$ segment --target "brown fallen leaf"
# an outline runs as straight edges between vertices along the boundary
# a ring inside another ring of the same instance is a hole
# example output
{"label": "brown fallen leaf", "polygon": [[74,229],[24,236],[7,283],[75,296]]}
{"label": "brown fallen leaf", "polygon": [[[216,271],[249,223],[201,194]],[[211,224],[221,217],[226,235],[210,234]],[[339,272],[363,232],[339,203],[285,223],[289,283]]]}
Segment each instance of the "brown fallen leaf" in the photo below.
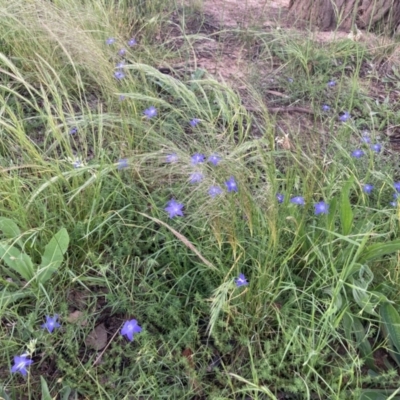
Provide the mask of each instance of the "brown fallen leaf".
{"label": "brown fallen leaf", "polygon": [[107,344],[107,331],[105,326],[103,322],[101,324],[97,326],[90,332],[85,341],[85,344],[89,347],[91,347],[98,351],[103,349]]}
{"label": "brown fallen leaf", "polygon": [[77,310],[73,312],[69,314],[69,315],[67,318],[67,322],[75,324],[79,324],[81,326],[85,326],[87,325],[87,321],[88,320],[84,319],[84,313],[78,310]]}

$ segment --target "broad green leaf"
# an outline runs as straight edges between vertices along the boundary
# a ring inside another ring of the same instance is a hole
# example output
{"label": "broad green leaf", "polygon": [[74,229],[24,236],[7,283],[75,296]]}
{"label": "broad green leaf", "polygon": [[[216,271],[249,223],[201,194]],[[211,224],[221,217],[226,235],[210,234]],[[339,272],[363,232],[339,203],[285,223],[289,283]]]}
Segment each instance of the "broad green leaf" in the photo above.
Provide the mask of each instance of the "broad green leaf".
{"label": "broad green leaf", "polygon": [[0,231],[2,231],[4,235],[7,239],[17,239],[16,241],[22,249],[22,243],[20,239],[18,238],[21,234],[20,230],[17,224],[12,220],[8,218],[2,217],[0,217]]}
{"label": "broad green leaf", "polygon": [[400,251],[400,238],[392,241],[384,243],[377,243],[366,247],[360,256],[358,261],[364,263],[376,258],[379,258],[385,255],[391,254]]}
{"label": "broad green leaf", "polygon": [[41,390],[42,394],[41,399],[44,400],[53,400],[53,399],[50,393],[46,380],[45,380],[42,375],[40,378],[41,382]]}
{"label": "broad green leaf", "polygon": [[65,252],[67,251],[69,243],[69,236],[67,231],[65,228],[61,228],[53,237],[47,245],[46,245],[44,253],[42,256],[42,261],[38,269],[37,278],[40,283],[44,284],[61,265],[63,261]]}
{"label": "broad green leaf", "polygon": [[394,346],[399,353],[400,351],[400,316],[396,309],[395,309],[393,305],[388,302],[384,302],[380,307],[380,314],[383,322],[386,329],[391,342]]}
{"label": "broad green leaf", "polygon": [[370,390],[366,390],[361,393],[360,400],[388,400],[389,398],[392,400],[400,400],[400,396],[397,396],[391,397],[387,394],[385,394],[381,392]]}
{"label": "broad green leaf", "polygon": [[31,296],[32,294],[28,289],[24,289],[24,291],[12,292],[8,292],[4,290],[1,291],[0,300],[0,315],[2,310],[6,309],[7,306],[23,298],[25,298]]}
{"label": "broad green leaf", "polygon": [[376,368],[372,354],[373,352],[371,346],[365,333],[365,330],[359,318],[353,316],[352,319],[353,321],[352,330],[355,336],[357,345],[360,350],[361,355],[364,357],[366,364],[370,369],[375,370]]}
{"label": "broad green leaf", "polygon": [[340,216],[342,232],[343,235],[347,235],[350,234],[353,221],[353,212],[351,206],[349,195],[350,195],[350,190],[353,184],[353,179],[350,179],[344,186],[342,189],[341,194],[339,207],[340,209]]}
{"label": "broad green leaf", "polygon": [[34,275],[34,271],[33,264],[30,257],[27,254],[23,253],[15,247],[11,246],[8,244],[0,242],[0,259],[10,268],[15,271],[19,274],[27,281],[31,280]]}

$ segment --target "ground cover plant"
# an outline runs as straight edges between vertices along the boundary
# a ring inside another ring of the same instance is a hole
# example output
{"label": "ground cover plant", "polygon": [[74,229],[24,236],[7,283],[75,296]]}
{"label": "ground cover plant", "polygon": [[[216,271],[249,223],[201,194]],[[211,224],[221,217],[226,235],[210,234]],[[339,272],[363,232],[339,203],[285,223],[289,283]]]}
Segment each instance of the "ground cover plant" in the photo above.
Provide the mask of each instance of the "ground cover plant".
{"label": "ground cover plant", "polygon": [[[249,72],[244,89],[218,79],[202,68],[191,67],[191,50],[199,40],[215,38],[217,33],[190,32],[190,21],[207,18],[198,4],[183,5],[167,1],[139,2],[10,0],[0,9],[0,186],[1,190],[0,213],[0,398],[9,399],[399,399],[400,331],[399,255],[400,179],[398,156],[386,134],[398,125],[399,112],[395,97],[397,64],[383,78],[374,66],[387,55],[347,38],[324,46],[307,36],[283,30],[235,29],[220,31],[219,41],[228,40],[249,53]],[[382,88],[383,100],[368,90],[370,84]],[[300,126],[292,116],[298,113],[308,119]],[[177,59],[188,64],[185,68],[172,68]]]}

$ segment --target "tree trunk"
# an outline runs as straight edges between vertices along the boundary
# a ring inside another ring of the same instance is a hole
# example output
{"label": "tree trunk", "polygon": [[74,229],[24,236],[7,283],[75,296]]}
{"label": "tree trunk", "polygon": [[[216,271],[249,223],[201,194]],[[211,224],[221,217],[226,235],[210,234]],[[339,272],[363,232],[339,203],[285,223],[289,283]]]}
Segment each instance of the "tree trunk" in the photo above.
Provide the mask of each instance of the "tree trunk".
{"label": "tree trunk", "polygon": [[378,29],[393,33],[400,25],[400,0],[290,0],[289,7],[290,13],[298,21],[306,21],[313,26],[323,30],[330,30],[341,29],[349,31],[354,27],[354,22],[359,28],[373,30]]}

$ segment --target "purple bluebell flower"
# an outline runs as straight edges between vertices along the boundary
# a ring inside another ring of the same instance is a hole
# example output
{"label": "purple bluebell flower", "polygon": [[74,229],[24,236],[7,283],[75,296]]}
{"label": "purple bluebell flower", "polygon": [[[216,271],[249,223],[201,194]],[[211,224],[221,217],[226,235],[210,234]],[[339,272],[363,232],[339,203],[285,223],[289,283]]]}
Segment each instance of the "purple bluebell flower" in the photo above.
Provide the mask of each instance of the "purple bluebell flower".
{"label": "purple bluebell flower", "polygon": [[290,201],[291,203],[299,205],[305,205],[305,202],[304,197],[300,196],[296,196],[290,199]]}
{"label": "purple bluebell flower", "polygon": [[143,114],[145,115],[147,119],[150,119],[156,116],[157,116],[157,109],[153,106],[151,106],[145,110]]}
{"label": "purple bluebell flower", "polygon": [[194,119],[190,120],[190,124],[193,128],[194,127],[200,123],[201,121],[201,120],[197,118],[192,118]]}
{"label": "purple bluebell flower", "polygon": [[79,168],[83,167],[83,162],[81,160],[77,159],[72,163],[72,164],[74,168]]}
{"label": "purple bluebell flower", "polygon": [[77,127],[74,127],[70,129],[69,132],[70,135],[75,135],[73,134],[77,133],[78,130]]}
{"label": "purple bluebell flower", "polygon": [[116,68],[119,69],[123,68],[125,65],[125,61],[123,60],[121,61],[116,64]]}
{"label": "purple bluebell flower", "polygon": [[231,176],[225,183],[225,184],[227,188],[228,192],[233,192],[231,191],[238,192],[238,189],[237,184],[233,176]]}
{"label": "purple bluebell flower", "polygon": [[14,373],[20,372],[23,376],[26,376],[28,371],[27,372],[27,367],[33,363],[32,359],[27,358],[28,356],[24,354],[23,355],[14,357],[14,364],[11,369],[11,372]]}
{"label": "purple bluebell flower", "polygon": [[119,170],[124,169],[128,167],[129,166],[128,159],[124,158],[119,160],[118,159],[117,168]]}
{"label": "purple bluebell flower", "polygon": [[218,195],[222,194],[223,191],[222,190],[219,186],[211,186],[208,191],[208,194],[213,198],[217,196]]}
{"label": "purple bluebell flower", "polygon": [[166,162],[169,163],[176,163],[178,160],[179,159],[177,154],[175,153],[173,153],[166,156]]}
{"label": "purple bluebell flower", "polygon": [[126,96],[121,94],[121,96],[120,94],[118,99],[120,100],[118,101],[122,101],[125,100]]}
{"label": "purple bluebell flower", "polygon": [[389,203],[392,207],[397,207],[397,204],[399,204],[395,201],[393,201]]}
{"label": "purple bluebell flower", "polygon": [[374,188],[374,186],[370,184],[366,184],[363,186],[363,190],[366,194],[370,194]]}
{"label": "purple bluebell flower", "polygon": [[199,153],[195,153],[191,158],[191,163],[192,165],[196,165],[204,162],[205,160],[205,156],[203,154]]}
{"label": "purple bluebell flower", "polygon": [[287,80],[289,83],[293,83],[293,78],[289,78],[291,77],[287,78]]}
{"label": "purple bluebell flower", "polygon": [[[400,192],[400,182],[395,182],[394,185],[395,190],[398,192]],[[397,194],[396,192],[395,195]]]}
{"label": "purple bluebell flower", "polygon": [[381,144],[377,143],[375,144],[373,144],[370,146],[371,150],[372,150],[377,153],[379,153],[380,152],[382,148]]}
{"label": "purple bluebell flower", "polygon": [[58,315],[53,316],[55,317],[46,316],[46,323],[42,324],[41,327],[48,330],[49,333],[52,333],[55,328],[59,328],[61,325],[57,322],[58,316]]}
{"label": "purple bluebell flower", "polygon": [[276,194],[276,198],[278,202],[279,203],[283,203],[284,199],[284,195],[280,193],[278,193]]}
{"label": "purple bluebell flower", "polygon": [[221,161],[221,156],[220,158],[217,154],[213,154],[208,157],[207,161],[211,163],[215,166],[217,166],[220,161]]}
{"label": "purple bluebell flower", "polygon": [[118,52],[118,53],[120,56],[124,56],[126,53],[126,49],[125,48],[121,48]]}
{"label": "purple bluebell flower", "polygon": [[178,160],[179,159],[177,154],[175,153],[173,153],[166,156],[166,162],[169,163],[176,163]]}
{"label": "purple bluebell flower", "polygon": [[326,112],[330,110],[330,106],[326,104],[325,104],[321,106],[322,110],[322,111]]}
{"label": "purple bluebell flower", "polygon": [[137,320],[136,319],[132,319],[125,322],[121,330],[121,335],[126,336],[127,340],[133,341],[134,337],[134,334],[141,333],[142,329],[138,324]]}
{"label": "purple bluebell flower", "polygon": [[190,183],[194,184],[197,183],[201,182],[204,177],[204,175],[200,172],[195,172],[191,174],[189,179]]}
{"label": "purple bluebell flower", "polygon": [[125,74],[121,71],[119,70],[114,72],[114,76],[117,80],[121,80],[125,78]]}
{"label": "purple bluebell flower", "polygon": [[332,87],[336,86],[336,81],[332,80],[330,80],[327,85],[329,86],[327,87]]}
{"label": "purple bluebell flower", "polygon": [[245,274],[240,273],[238,278],[235,279],[235,283],[237,287],[246,286],[248,285],[248,282],[244,275]]}
{"label": "purple bluebell flower", "polygon": [[106,42],[107,45],[111,45],[115,43],[115,38],[111,37],[107,39]]}
{"label": "purple bluebell flower", "polygon": [[176,202],[173,198],[172,200],[171,200],[167,203],[167,207],[164,210],[169,214],[169,218],[173,218],[176,216],[184,216],[182,209],[183,209],[184,205],[181,203]]}
{"label": "purple bluebell flower", "polygon": [[362,142],[367,144],[371,143],[371,139],[367,134],[363,134],[362,138],[361,139]]}
{"label": "purple bluebell flower", "polygon": [[137,41],[133,38],[131,38],[128,42],[128,46],[131,47],[135,46],[137,43]]}
{"label": "purple bluebell flower", "polygon": [[360,158],[365,155],[364,151],[360,149],[355,149],[357,150],[354,150],[351,154],[352,157],[356,158]]}
{"label": "purple bluebell flower", "polygon": [[347,112],[343,112],[339,117],[339,121],[344,122],[346,122],[349,118],[350,120],[351,116],[350,113],[346,111]]}
{"label": "purple bluebell flower", "polygon": [[324,214],[328,214],[329,212],[329,205],[323,201],[319,202],[314,204],[315,211],[315,215]]}

